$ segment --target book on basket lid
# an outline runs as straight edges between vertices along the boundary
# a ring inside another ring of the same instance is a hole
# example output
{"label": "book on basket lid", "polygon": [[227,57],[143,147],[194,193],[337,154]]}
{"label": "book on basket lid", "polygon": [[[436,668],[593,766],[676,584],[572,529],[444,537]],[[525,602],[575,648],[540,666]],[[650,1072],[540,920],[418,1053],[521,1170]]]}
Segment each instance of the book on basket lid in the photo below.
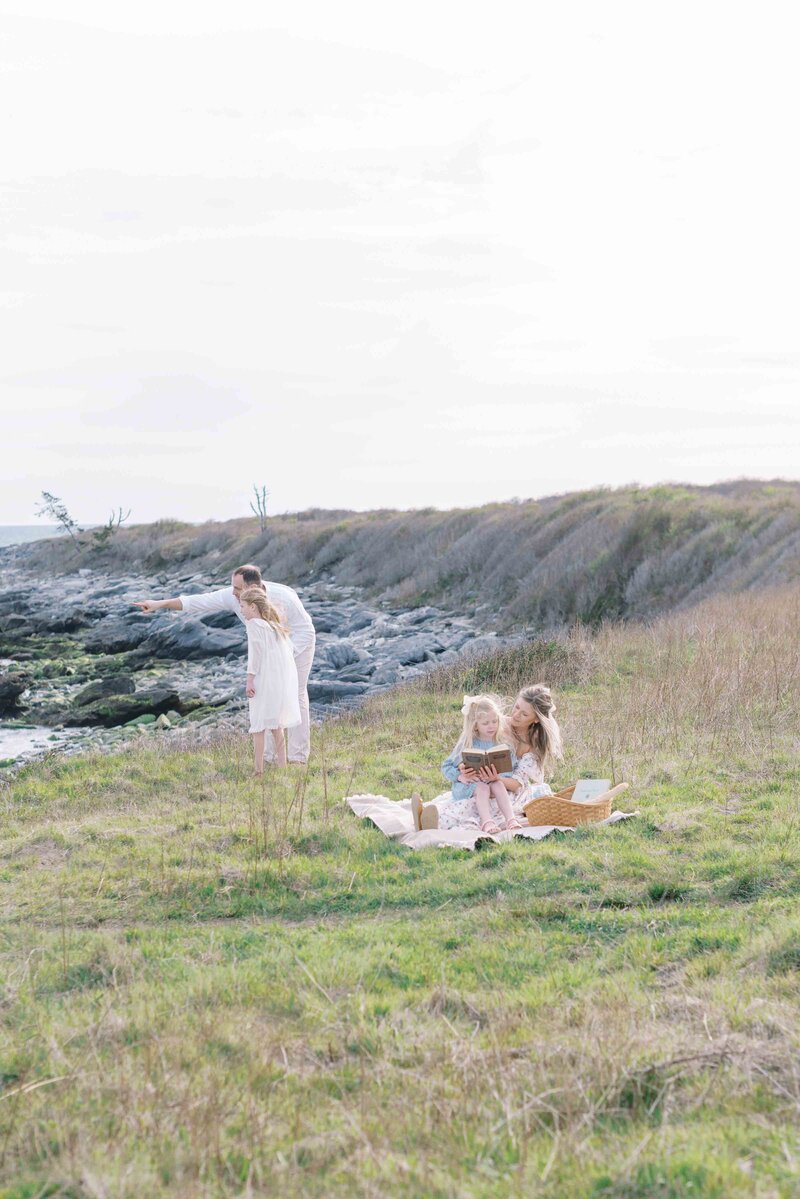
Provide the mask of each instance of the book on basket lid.
{"label": "book on basket lid", "polygon": [[581,779],[576,783],[574,792],[571,798],[572,802],[585,803],[594,801],[610,789],[611,785],[611,780],[595,779]]}

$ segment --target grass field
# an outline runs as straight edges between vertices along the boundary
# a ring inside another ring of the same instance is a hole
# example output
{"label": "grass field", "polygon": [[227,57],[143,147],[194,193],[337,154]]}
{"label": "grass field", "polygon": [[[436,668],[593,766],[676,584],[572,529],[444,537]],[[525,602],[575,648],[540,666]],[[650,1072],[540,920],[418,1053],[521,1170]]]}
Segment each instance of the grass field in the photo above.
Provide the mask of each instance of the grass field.
{"label": "grass field", "polygon": [[[173,752],[145,746],[117,756],[48,761],[23,771],[0,795],[0,1194],[2,1199],[262,1196],[691,1198],[800,1195],[800,907],[797,698],[800,616],[796,592],[717,601],[646,628],[609,628],[531,647],[376,698],[362,710],[317,729],[312,766],[281,781],[251,779],[247,739]],[[441,790],[438,766],[456,738],[462,689],[512,691],[522,679],[548,681],[556,690],[568,754],[555,782],[603,772],[628,780],[640,819],[527,844],[416,854],[396,847],[342,806],[345,793],[374,791],[398,797]]]}

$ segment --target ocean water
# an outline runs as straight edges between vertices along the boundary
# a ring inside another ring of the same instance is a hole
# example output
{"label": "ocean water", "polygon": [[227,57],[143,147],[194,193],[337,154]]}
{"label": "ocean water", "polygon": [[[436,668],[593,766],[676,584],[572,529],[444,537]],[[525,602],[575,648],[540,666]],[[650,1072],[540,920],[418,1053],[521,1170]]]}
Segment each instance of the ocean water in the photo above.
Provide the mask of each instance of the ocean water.
{"label": "ocean water", "polygon": [[54,536],[58,527],[54,525],[14,525],[4,526],[0,525],[0,547],[9,545],[18,544]]}
{"label": "ocean water", "polygon": [[15,727],[0,724],[0,767],[17,760],[40,755],[48,749],[53,749],[65,739],[63,732],[54,732],[53,728],[32,726],[27,728]]}

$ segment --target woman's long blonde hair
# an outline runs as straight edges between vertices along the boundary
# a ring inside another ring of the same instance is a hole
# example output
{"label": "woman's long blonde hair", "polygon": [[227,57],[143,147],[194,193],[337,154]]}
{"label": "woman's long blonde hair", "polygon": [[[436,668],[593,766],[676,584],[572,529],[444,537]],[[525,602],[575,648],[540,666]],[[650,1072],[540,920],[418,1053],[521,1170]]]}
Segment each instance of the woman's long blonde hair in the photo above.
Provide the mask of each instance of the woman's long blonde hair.
{"label": "woman's long blonde hair", "polygon": [[[551,769],[556,759],[563,759],[561,731],[555,717],[556,708],[549,688],[542,684],[533,684],[520,689],[517,698],[522,700],[533,708],[538,718],[528,726],[526,737],[544,773]],[[512,732],[515,742],[519,744],[518,740]]]}
{"label": "woman's long blonde hair", "polygon": [[245,602],[257,607],[260,617],[281,635],[287,638],[289,631],[279,611],[271,602],[263,589],[258,587],[250,587],[243,591],[240,597],[240,603]]}
{"label": "woman's long blonde hair", "polygon": [[465,695],[461,711],[464,718],[462,732],[457,745],[459,749],[468,749],[473,746],[475,735],[475,726],[480,712],[488,711],[497,716],[499,722],[497,737],[499,741],[506,737],[506,719],[503,714],[499,698],[494,696],[480,694],[473,696]]}

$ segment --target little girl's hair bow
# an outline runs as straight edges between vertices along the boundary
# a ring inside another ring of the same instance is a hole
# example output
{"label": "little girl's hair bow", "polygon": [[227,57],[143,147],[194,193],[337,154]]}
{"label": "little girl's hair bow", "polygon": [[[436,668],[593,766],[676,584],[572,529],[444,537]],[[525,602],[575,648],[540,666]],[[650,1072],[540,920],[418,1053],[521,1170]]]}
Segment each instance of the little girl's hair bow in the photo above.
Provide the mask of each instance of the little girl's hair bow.
{"label": "little girl's hair bow", "polygon": [[477,696],[464,695],[463,702],[461,710],[461,714],[465,716],[468,714],[471,708],[480,697],[476,695]]}

